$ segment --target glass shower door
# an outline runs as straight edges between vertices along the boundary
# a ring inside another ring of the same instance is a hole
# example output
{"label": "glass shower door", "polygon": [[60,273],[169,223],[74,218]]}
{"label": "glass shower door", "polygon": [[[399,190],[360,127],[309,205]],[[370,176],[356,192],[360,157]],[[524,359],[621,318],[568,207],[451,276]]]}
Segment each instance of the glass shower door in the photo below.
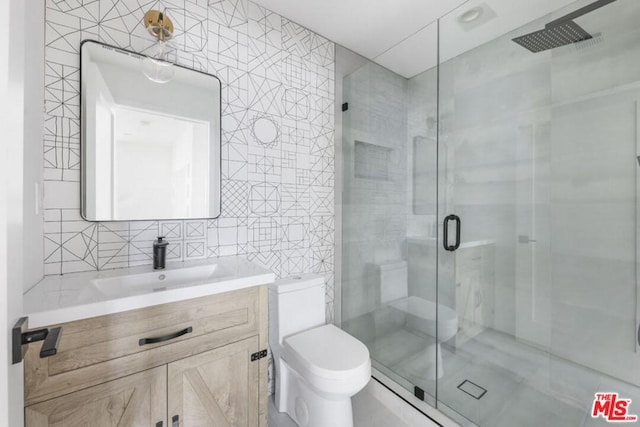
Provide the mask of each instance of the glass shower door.
{"label": "glass shower door", "polygon": [[[549,331],[545,311],[549,300],[543,282],[549,268],[542,253],[549,243],[543,230],[546,217],[544,192],[548,158],[544,143],[549,133],[549,109],[548,65],[538,57],[524,55],[515,56],[506,36],[440,63],[439,104],[439,198],[438,212],[441,243],[438,247],[438,328],[442,366],[437,386],[438,408],[464,425],[522,425],[502,413],[509,409],[525,378],[548,364],[547,343]],[[534,355],[520,342],[537,339]]]}
{"label": "glass shower door", "polygon": [[[458,18],[466,9],[499,4],[472,1],[440,22],[438,217],[441,237],[447,236],[438,247],[438,313],[442,367],[437,383],[437,407],[464,425],[501,426],[574,426],[608,425],[604,419],[590,417],[596,392],[616,392],[633,402],[630,413],[640,414],[640,359],[638,343],[637,237],[640,142],[640,3],[633,0],[601,1],[559,2],[560,9],[524,25],[504,21],[504,16],[518,17],[516,1],[510,14],[500,9],[491,20],[467,28]],[[591,37],[562,47],[543,40],[536,53],[513,40],[547,29],[553,22],[581,26]],[[454,313],[459,327],[451,338],[443,329]],[[510,30],[491,37],[483,25]],[[487,42],[472,44],[483,37]]]}

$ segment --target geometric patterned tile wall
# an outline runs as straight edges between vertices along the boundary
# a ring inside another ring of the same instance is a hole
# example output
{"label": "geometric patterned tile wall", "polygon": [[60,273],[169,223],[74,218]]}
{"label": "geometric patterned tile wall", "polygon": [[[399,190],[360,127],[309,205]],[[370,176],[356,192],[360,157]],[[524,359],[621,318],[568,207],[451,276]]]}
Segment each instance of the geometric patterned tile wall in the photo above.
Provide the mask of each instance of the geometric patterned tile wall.
{"label": "geometric patterned tile wall", "polygon": [[[269,268],[279,277],[308,272],[325,274],[327,285],[327,315],[333,318],[334,284],[333,279],[334,235],[334,44],[304,28],[247,0],[46,0],[46,14],[44,151],[45,201],[45,275],[151,264],[152,241],[159,235],[165,235],[170,243],[168,256],[175,261],[230,255],[242,255]],[[141,221],[106,223],[85,222],[80,216],[79,205],[80,156],[79,49],[82,40],[91,39],[142,53],[153,44],[141,22],[144,11],[165,8],[174,23],[179,64],[216,75],[222,82],[222,156],[221,217],[212,220]]]}

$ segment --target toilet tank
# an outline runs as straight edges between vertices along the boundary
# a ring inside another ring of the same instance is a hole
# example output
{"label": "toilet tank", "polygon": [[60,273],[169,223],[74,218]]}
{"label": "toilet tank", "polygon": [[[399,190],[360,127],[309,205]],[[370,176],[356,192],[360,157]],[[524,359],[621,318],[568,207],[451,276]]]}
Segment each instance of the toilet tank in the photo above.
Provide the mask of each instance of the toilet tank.
{"label": "toilet tank", "polygon": [[391,302],[408,296],[408,273],[407,262],[403,260],[382,263],[377,265],[381,303],[383,304]]}
{"label": "toilet tank", "polygon": [[325,290],[324,277],[316,274],[307,274],[278,280],[269,286],[269,318],[270,340],[275,339],[281,344],[286,336],[326,324],[325,297]]}

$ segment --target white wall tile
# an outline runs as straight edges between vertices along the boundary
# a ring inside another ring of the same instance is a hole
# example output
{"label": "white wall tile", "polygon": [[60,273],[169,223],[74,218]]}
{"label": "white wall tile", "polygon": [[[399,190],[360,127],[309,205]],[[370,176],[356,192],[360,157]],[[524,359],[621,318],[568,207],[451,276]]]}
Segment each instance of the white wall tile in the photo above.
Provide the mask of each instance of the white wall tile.
{"label": "white wall tile", "polygon": [[[141,21],[143,14],[155,4],[132,0],[105,0],[72,5],[66,1],[47,0],[45,30],[45,112],[44,127],[45,223],[44,246],[46,274],[126,267],[151,264],[153,241],[161,234],[170,242],[167,254],[169,261],[242,254],[275,272],[278,276],[315,271],[325,274],[328,286],[333,284],[333,176],[334,172],[333,123],[334,45],[330,41],[247,0],[166,0],[165,5],[176,29],[177,60],[181,64],[216,75],[222,82],[222,159],[221,216],[216,219],[93,223],[82,220],[79,214],[80,147],[79,50],[81,40],[90,39],[143,53],[153,44]],[[333,287],[327,291],[327,313],[333,314]]]}
{"label": "white wall tile", "polygon": [[44,181],[44,206],[48,209],[56,209],[75,208],[79,210],[80,206],[80,189],[79,182],[55,181]]}

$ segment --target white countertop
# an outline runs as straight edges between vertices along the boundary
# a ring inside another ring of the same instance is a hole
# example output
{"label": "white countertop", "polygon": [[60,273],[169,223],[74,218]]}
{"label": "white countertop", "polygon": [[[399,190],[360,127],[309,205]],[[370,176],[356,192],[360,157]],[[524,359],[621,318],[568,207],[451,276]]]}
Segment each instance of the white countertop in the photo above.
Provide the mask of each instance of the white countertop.
{"label": "white countertop", "polygon": [[[246,260],[242,257],[233,256],[194,261],[169,263],[164,270],[153,270],[151,266],[145,266],[122,269],[76,273],[58,276],[48,276],[24,294],[24,307],[25,315],[29,316],[29,329],[126,311],[150,306],[174,302],[271,283],[275,280],[275,275],[270,271]],[[130,285],[119,283],[130,278],[149,278],[153,285]],[[184,272],[185,268],[200,272],[187,279],[173,279],[175,275]],[[206,277],[201,273],[206,271]]]}

